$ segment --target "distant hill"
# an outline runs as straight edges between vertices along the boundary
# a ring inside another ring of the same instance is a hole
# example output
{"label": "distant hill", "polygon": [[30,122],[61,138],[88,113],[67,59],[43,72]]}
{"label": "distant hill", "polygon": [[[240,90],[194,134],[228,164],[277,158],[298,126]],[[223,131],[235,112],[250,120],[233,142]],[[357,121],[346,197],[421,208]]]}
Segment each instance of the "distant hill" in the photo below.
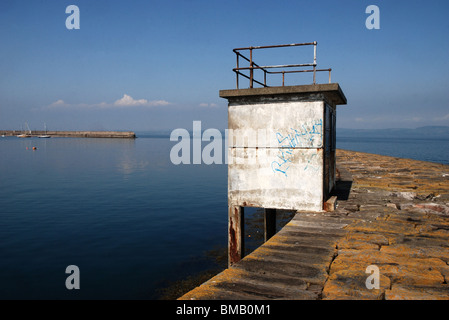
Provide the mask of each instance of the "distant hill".
{"label": "distant hill", "polygon": [[[449,126],[424,126],[413,129],[403,128],[377,129],[355,129],[337,128],[337,137],[353,137],[396,138],[410,138],[449,139]],[[146,137],[169,138],[172,130],[155,130],[151,131],[135,131],[137,137]],[[224,130],[220,130],[224,138],[225,135]],[[190,129],[188,130],[190,135],[193,135]]]}
{"label": "distant hill", "polygon": [[135,131],[136,136],[139,137],[143,137],[162,138],[170,138],[170,136],[171,130],[167,130],[155,130],[139,131]]}
{"label": "distant hill", "polygon": [[424,138],[445,139],[449,139],[449,126],[424,126],[413,129],[403,128],[377,129],[353,129],[337,128],[337,137],[366,137],[399,138]]}

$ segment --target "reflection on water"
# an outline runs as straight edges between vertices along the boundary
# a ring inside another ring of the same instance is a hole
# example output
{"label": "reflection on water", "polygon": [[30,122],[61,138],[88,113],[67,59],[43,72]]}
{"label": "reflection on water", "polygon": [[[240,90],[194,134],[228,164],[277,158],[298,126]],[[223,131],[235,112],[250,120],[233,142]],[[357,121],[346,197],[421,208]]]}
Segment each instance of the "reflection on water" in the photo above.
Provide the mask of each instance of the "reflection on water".
{"label": "reflection on water", "polygon": [[[159,287],[169,281],[174,281],[214,266],[214,260],[204,258],[204,253],[215,246],[226,247],[227,183],[226,166],[173,166],[168,157],[172,145],[168,139],[139,138],[135,140],[74,138],[22,139],[12,137],[0,139],[0,284],[0,298],[23,298],[30,299],[53,298],[119,299],[136,298],[157,298]],[[81,290],[65,290],[65,268],[73,263],[81,269]]]}

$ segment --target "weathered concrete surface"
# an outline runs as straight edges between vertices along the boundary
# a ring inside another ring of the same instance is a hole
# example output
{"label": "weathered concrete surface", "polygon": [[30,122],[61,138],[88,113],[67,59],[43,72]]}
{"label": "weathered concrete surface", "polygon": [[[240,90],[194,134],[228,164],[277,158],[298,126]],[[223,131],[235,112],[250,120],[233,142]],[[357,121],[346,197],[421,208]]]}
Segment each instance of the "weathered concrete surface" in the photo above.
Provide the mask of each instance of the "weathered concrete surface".
{"label": "weathered concrete surface", "polygon": [[[419,161],[347,151],[337,150],[337,166],[339,173],[336,194],[338,198],[336,211],[324,213],[300,212],[277,234],[251,254],[202,285],[184,295],[179,299],[385,299],[389,300],[404,299],[449,299],[449,166]],[[367,289],[365,283],[369,274],[364,272],[369,265],[376,265],[380,272],[380,289]]]}
{"label": "weathered concrete surface", "polygon": [[239,221],[243,216],[241,207],[261,207],[267,209],[283,209],[323,211],[324,203],[335,183],[336,170],[335,163],[335,129],[336,105],[347,103],[338,83],[323,85],[315,85],[242,89],[220,91],[220,96],[228,100],[228,126],[229,130],[227,155],[228,159],[228,248],[229,266],[240,260],[244,245],[233,241],[243,241],[243,230],[232,220]]}
{"label": "weathered concrete surface", "polygon": [[309,93],[305,94],[303,86],[298,86],[299,93],[290,93],[289,99],[281,101],[275,99],[282,99],[275,92],[292,89],[279,88],[271,94],[264,92],[274,88],[265,88],[257,95],[244,102],[245,93],[229,96],[228,119],[229,132],[228,169],[229,182],[228,187],[229,205],[242,206],[246,203],[254,206],[267,208],[311,210],[318,211],[323,210],[323,204],[329,190],[333,187],[335,173],[334,156],[335,150],[333,135],[335,135],[335,105],[329,105],[322,96],[320,101]]}
{"label": "weathered concrete surface", "polygon": [[329,107],[322,101],[287,101],[289,102],[236,104],[230,103],[228,110],[228,127],[233,136],[229,136],[228,167],[229,171],[228,194],[230,204],[242,205],[266,208],[320,210],[323,206],[323,163],[324,127],[325,123],[323,119],[324,109]]}
{"label": "weathered concrete surface", "polygon": [[[283,162],[278,158],[283,151],[279,149],[231,148],[228,155],[233,158],[234,163],[228,165],[229,170],[228,181],[228,191],[229,203],[236,203],[240,205],[267,208],[290,209],[302,208],[306,210],[320,210],[323,206],[323,170],[322,166],[323,160],[323,149],[290,149],[288,153],[289,161],[283,165],[278,164]],[[257,163],[238,164],[245,162],[247,158],[254,159],[263,159]],[[278,168],[285,171],[274,171]]]}
{"label": "weathered concrete surface", "polygon": [[220,97],[230,99],[234,98],[249,97],[253,100],[255,96],[266,96],[273,95],[282,99],[283,96],[288,96],[287,100],[291,101],[291,95],[294,95],[298,97],[298,95],[310,96],[314,94],[318,96],[318,100],[325,100],[334,105],[346,104],[347,100],[338,83],[331,83],[329,84],[320,84],[308,85],[288,86],[268,87],[260,88],[240,89],[220,90],[219,95]]}

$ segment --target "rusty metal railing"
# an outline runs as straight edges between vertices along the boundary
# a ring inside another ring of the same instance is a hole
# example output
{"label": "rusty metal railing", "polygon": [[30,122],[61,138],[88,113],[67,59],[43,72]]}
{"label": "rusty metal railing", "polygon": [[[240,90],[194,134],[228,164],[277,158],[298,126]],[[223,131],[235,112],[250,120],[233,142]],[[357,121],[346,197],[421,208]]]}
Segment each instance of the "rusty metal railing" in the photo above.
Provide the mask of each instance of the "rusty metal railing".
{"label": "rusty metal railing", "polygon": [[[236,52],[236,66],[233,70],[236,74],[236,86],[239,90],[239,75],[249,79],[250,84],[250,88],[253,88],[255,82],[256,83],[264,87],[268,87],[267,82],[267,74],[282,74],[282,87],[285,83],[285,74],[309,72],[313,72],[313,84],[316,84],[316,72],[329,71],[329,83],[331,83],[331,69],[317,69],[316,56],[317,41],[307,43],[300,43],[280,45],[262,46],[239,48],[232,49],[235,54]],[[260,66],[253,61],[253,50],[262,49],[287,47],[306,46],[313,45],[314,49],[313,63],[280,65]],[[263,82],[254,79],[254,70],[262,70],[264,73],[264,78]],[[250,63],[248,67],[240,67],[239,62],[240,57]],[[239,52],[245,50],[249,50],[249,58]],[[270,71],[266,69],[283,69],[279,71]],[[249,70],[249,75],[242,72],[244,70]],[[312,67],[312,69],[300,69],[298,68]]]}

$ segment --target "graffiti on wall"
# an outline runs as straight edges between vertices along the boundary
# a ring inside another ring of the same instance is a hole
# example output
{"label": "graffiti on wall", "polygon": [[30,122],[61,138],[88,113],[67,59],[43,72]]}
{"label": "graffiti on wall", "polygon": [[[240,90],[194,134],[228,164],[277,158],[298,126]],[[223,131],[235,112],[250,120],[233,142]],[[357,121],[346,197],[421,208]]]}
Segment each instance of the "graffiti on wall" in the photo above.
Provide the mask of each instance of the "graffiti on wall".
{"label": "graffiti on wall", "polygon": [[[294,150],[302,148],[317,148],[322,146],[322,140],[323,124],[322,119],[309,122],[303,124],[297,128],[291,128],[283,132],[276,132],[277,147],[279,150],[275,160],[271,162],[271,168],[274,173],[278,173],[288,177],[288,170],[293,159]],[[307,163],[303,170],[313,169],[317,168],[311,165],[312,158],[317,154],[313,154],[310,159],[306,159]]]}

